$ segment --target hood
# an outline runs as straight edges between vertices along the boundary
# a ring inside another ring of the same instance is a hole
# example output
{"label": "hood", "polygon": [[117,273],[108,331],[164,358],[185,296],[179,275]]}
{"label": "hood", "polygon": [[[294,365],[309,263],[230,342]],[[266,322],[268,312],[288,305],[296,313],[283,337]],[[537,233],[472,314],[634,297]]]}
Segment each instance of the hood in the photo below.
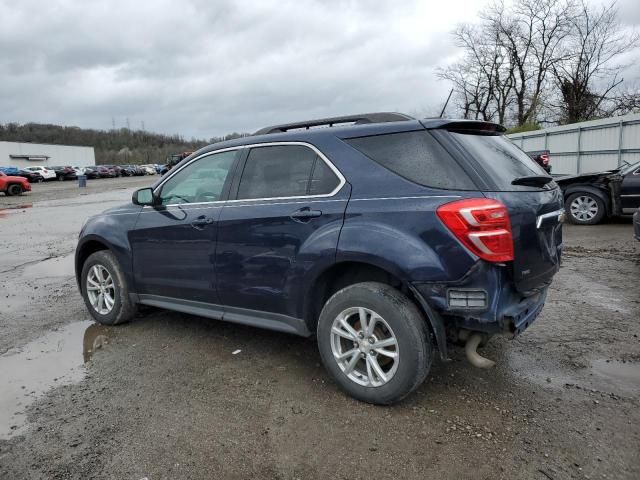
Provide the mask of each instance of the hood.
{"label": "hood", "polygon": [[605,177],[609,175],[615,174],[619,172],[619,168],[607,171],[591,173],[586,173],[575,175],[569,175],[554,177],[555,182],[561,185],[564,183],[573,183],[574,180],[578,179],[586,181],[590,181]]}
{"label": "hood", "polygon": [[131,213],[138,212],[142,207],[134,204],[130,202],[130,203],[125,204],[107,209],[95,216],[117,213]]}

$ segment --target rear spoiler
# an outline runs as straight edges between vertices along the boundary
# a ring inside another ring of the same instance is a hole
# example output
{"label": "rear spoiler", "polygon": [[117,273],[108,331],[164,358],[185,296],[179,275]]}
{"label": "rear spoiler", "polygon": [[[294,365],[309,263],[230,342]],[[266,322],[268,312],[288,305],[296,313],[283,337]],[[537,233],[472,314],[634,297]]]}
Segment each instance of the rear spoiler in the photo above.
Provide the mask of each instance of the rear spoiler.
{"label": "rear spoiler", "polygon": [[439,129],[457,133],[481,135],[502,135],[507,129],[503,126],[499,124],[491,122],[472,120],[451,120],[435,118],[436,119],[429,119],[421,120],[422,125],[428,129]]}

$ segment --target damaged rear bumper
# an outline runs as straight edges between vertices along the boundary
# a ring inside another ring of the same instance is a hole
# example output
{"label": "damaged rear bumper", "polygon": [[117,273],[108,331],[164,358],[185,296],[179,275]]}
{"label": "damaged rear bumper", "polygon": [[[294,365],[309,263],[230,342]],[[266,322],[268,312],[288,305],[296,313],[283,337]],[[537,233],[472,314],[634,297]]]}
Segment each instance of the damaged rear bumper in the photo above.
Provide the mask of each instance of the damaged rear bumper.
{"label": "damaged rear bumper", "polygon": [[528,328],[538,317],[546,301],[548,284],[526,294],[516,291],[507,268],[480,262],[460,281],[449,283],[414,283],[413,286],[430,306],[441,317],[447,332],[465,330],[494,334],[518,335]]}

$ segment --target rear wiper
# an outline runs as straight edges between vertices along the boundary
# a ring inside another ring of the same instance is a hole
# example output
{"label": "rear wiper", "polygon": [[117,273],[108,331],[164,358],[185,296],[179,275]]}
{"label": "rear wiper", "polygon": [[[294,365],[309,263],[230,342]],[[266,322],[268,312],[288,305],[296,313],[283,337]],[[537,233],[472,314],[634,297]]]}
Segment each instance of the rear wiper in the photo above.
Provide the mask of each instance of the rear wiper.
{"label": "rear wiper", "polygon": [[544,175],[534,175],[530,176],[527,176],[515,178],[511,183],[513,185],[519,185],[537,187],[542,187],[552,181],[553,179],[552,177]]}

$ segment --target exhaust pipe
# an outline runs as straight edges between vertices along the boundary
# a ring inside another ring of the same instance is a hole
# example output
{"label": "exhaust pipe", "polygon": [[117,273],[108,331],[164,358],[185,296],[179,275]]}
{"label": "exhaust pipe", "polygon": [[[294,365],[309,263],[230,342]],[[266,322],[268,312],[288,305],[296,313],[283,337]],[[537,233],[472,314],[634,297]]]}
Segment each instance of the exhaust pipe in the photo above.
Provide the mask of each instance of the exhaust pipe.
{"label": "exhaust pipe", "polygon": [[488,369],[493,367],[497,364],[495,362],[480,355],[477,351],[477,349],[483,338],[482,334],[476,332],[469,335],[466,341],[465,348],[465,353],[468,360],[472,365],[478,368]]}

